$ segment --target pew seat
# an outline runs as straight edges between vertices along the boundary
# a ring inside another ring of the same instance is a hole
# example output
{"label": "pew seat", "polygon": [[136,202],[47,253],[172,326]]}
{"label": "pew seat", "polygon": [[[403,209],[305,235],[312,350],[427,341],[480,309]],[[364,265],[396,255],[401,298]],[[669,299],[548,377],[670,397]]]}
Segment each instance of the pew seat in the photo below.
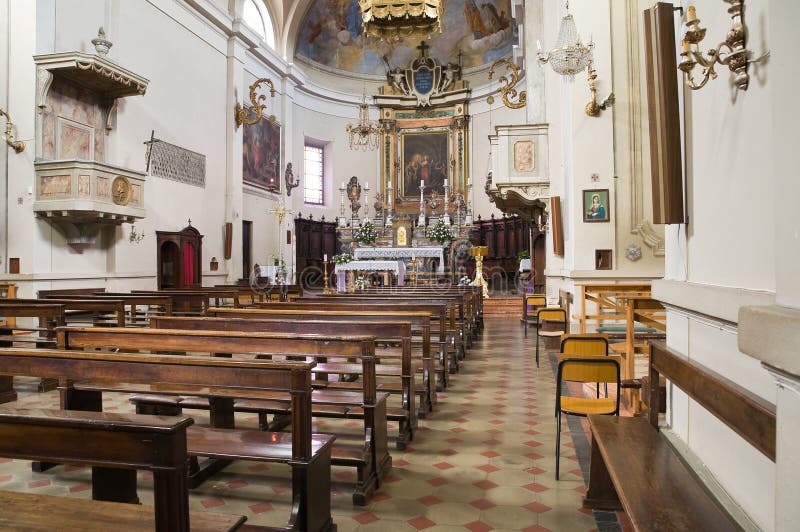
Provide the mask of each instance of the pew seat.
{"label": "pew seat", "polygon": [[[601,477],[607,475],[611,480],[622,506],[636,530],[692,530],[709,532],[741,530],[740,528],[696,479],[691,469],[687,467],[668,441],[642,417],[635,418],[589,415],[593,441],[590,475]],[[587,494],[587,503],[591,500],[593,509],[604,507],[603,500],[591,499]],[[614,501],[607,505],[607,509],[617,509],[619,504]],[[607,471],[601,471],[603,465]]]}
{"label": "pew seat", "polygon": [[[151,532],[153,528],[152,508],[146,506],[80,499],[38,494],[0,491],[0,530],[52,530],[94,532],[106,532],[110,530],[141,531]],[[236,530],[244,521],[244,517],[233,515],[197,511],[190,512],[191,532],[216,532]]]}

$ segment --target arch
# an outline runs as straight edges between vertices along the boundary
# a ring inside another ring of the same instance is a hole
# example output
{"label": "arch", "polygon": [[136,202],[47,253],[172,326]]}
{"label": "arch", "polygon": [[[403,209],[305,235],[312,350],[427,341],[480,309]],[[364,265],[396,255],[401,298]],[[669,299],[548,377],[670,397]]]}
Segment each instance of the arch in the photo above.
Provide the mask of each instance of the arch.
{"label": "arch", "polygon": [[275,25],[272,17],[263,0],[244,0],[241,9],[240,15],[243,22],[249,27],[255,31],[270,48],[275,49],[276,40],[275,35]]}

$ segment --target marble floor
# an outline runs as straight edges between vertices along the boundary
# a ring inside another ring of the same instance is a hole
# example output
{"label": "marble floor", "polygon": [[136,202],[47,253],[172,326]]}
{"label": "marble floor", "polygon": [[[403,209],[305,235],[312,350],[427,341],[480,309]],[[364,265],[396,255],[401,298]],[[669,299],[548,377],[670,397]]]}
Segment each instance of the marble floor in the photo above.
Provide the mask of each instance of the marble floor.
{"label": "marble floor", "polygon": [[[553,414],[555,391],[552,357],[543,357],[540,369],[534,365],[532,333],[524,340],[523,329],[515,316],[486,317],[485,331],[470,350],[459,374],[453,375],[451,386],[443,393],[434,413],[422,421],[413,442],[403,451],[392,450],[393,469],[367,507],[351,505],[352,469],[333,468],[334,492],[332,498],[333,518],[340,531],[467,530],[582,531],[619,529],[613,515],[596,514],[581,508],[581,497],[585,493],[586,447],[585,428],[578,419],[563,424],[561,480],[554,479],[555,449],[555,423]],[[289,514],[290,492],[287,467],[238,461],[191,493],[192,509],[247,515],[249,524],[284,525]],[[0,458],[0,489],[89,498],[91,493],[89,469],[75,466],[61,466],[44,473],[32,473],[28,462]],[[20,401],[5,406],[58,407],[57,393],[35,394],[32,379],[17,379]],[[361,424],[334,420],[317,423],[315,431],[357,432]],[[104,409],[111,411],[132,411],[124,396],[104,397]],[[139,473],[140,497],[144,503],[152,503],[152,483],[149,474]],[[237,424],[255,426],[255,416],[237,417]],[[207,422],[201,412],[196,422]]]}

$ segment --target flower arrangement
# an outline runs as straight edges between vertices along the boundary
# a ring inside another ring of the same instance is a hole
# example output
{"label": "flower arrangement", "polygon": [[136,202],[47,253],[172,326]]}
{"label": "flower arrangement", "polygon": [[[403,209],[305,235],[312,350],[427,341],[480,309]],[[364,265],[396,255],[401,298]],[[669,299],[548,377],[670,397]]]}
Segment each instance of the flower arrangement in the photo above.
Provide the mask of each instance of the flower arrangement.
{"label": "flower arrangement", "polygon": [[530,259],[530,252],[527,250],[522,250],[517,253],[517,259],[520,260],[526,259]]}
{"label": "flower arrangement", "polygon": [[362,290],[366,289],[368,281],[367,280],[366,276],[362,275],[360,275],[354,280],[356,289],[361,290]]}
{"label": "flower arrangement", "polygon": [[458,284],[460,286],[466,286],[470,285],[472,281],[467,275],[463,276],[459,279]]}
{"label": "flower arrangement", "polygon": [[368,245],[374,243],[376,240],[378,235],[377,234],[374,226],[371,221],[366,221],[360,228],[354,231],[353,236],[354,240],[363,244]]}
{"label": "flower arrangement", "polygon": [[449,228],[447,227],[442,219],[439,219],[436,224],[427,228],[426,233],[426,237],[437,242],[441,244],[452,239],[452,235]]}
{"label": "flower arrangement", "polygon": [[331,258],[335,264],[345,264],[350,262],[355,258],[350,254],[346,253],[342,253],[342,254],[335,255]]}

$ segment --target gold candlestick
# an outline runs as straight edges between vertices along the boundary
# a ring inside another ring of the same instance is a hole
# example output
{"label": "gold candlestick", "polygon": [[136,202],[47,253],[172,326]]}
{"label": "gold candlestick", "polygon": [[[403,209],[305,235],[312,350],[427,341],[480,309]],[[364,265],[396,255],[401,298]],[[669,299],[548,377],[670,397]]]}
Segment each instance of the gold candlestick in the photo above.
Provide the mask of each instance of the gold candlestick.
{"label": "gold candlestick", "polygon": [[330,295],[332,292],[329,286],[329,277],[327,269],[327,260],[323,264],[323,283],[324,281],[323,294],[326,295]]}

